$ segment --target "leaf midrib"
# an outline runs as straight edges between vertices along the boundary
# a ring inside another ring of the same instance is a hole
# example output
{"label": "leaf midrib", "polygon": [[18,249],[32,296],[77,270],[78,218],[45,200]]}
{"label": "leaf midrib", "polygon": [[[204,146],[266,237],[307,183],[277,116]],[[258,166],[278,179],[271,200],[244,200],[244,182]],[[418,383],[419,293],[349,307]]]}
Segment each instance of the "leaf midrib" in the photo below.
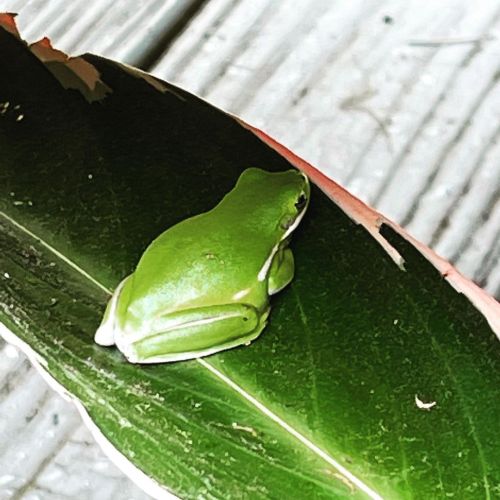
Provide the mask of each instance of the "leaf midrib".
{"label": "leaf midrib", "polygon": [[[327,453],[316,445],[305,436],[271,410],[228,376],[224,374],[203,358],[196,358],[197,363],[217,378],[233,391],[242,397],[267,418],[271,420],[289,434],[297,440],[311,452],[331,466],[351,484],[364,493],[370,498],[377,500],[382,500],[381,496]],[[94,284],[110,296],[113,292],[73,261],[22,224],[21,224],[4,212],[0,210],[0,215],[16,228],[28,235],[38,242],[58,258]]]}

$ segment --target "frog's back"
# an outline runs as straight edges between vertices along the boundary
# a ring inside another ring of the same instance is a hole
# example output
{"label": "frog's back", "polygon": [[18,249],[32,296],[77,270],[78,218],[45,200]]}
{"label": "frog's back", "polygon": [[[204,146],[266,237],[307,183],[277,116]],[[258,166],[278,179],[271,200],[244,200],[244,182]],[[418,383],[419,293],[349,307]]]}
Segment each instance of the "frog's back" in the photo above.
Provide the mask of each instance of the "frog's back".
{"label": "frog's back", "polygon": [[[257,230],[258,224],[254,224],[243,217],[238,219],[218,217],[214,220],[213,214],[209,212],[183,221],[164,232],[148,247],[141,259],[133,276],[134,302],[128,306],[138,314],[151,313],[155,311],[143,310],[148,307],[147,297],[153,293],[161,296],[161,302],[165,311],[225,303],[229,302],[233,297],[236,302],[238,292],[251,289],[257,287],[268,287],[265,281],[258,281],[257,276],[264,265],[275,242],[269,240]],[[263,290],[254,290],[259,296]]]}

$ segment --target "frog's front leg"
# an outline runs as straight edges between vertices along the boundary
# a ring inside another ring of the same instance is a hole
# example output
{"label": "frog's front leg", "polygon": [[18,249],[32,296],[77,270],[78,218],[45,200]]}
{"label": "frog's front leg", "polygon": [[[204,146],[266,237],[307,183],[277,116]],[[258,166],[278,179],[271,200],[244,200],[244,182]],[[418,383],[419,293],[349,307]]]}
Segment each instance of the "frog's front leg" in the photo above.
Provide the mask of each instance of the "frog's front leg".
{"label": "frog's front leg", "polygon": [[153,363],[174,361],[199,357],[248,343],[257,337],[266,325],[269,308],[262,312],[249,304],[231,303],[221,305],[202,307],[174,312],[159,316],[151,323],[151,333],[131,342],[127,339],[127,335],[120,332],[115,340],[119,348],[130,362],[141,363]]}
{"label": "frog's front leg", "polygon": [[294,274],[294,260],[292,252],[287,246],[283,248],[280,248],[274,257],[270,268],[268,280],[268,291],[269,295],[275,294],[281,290],[292,281]]}
{"label": "frog's front leg", "polygon": [[123,279],[115,290],[107,305],[103,318],[100,325],[95,334],[94,339],[97,344],[104,346],[111,346],[115,344],[115,333],[117,329],[117,315],[119,302],[123,297],[123,292],[125,285],[131,276],[131,275]]}

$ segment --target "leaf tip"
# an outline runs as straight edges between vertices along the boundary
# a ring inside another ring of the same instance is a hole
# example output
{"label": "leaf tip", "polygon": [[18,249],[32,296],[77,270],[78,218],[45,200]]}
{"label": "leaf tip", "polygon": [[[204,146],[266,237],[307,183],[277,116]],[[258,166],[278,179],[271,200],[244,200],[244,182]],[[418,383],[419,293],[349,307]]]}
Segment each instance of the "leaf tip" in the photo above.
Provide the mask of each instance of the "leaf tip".
{"label": "leaf tip", "polygon": [[[34,56],[41,61],[65,89],[73,89],[78,91],[84,96],[87,101],[92,102],[102,100],[107,94],[111,93],[111,89],[101,80],[100,74],[96,68],[81,57],[71,57],[61,51],[54,48],[48,36],[43,38],[27,46]],[[21,41],[23,41],[17,27],[15,19],[16,14],[8,13],[0,13],[0,26]]]}
{"label": "leaf tip", "polygon": [[0,26],[5,30],[16,37],[16,38],[21,39],[17,26],[15,19],[17,15],[16,13],[0,13]]}

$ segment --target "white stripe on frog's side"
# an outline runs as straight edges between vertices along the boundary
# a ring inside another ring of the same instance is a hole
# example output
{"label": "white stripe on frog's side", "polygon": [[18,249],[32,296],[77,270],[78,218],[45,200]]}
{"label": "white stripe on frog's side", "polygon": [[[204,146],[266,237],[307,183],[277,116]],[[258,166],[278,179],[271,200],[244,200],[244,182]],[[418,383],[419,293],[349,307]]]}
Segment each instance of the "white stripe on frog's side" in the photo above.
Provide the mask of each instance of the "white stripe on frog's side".
{"label": "white stripe on frog's side", "polygon": [[264,281],[267,277],[270,268],[275,255],[277,252],[281,241],[273,247],[272,251],[269,256],[266,260],[263,266],[259,272],[257,277],[259,282],[260,281]]}

